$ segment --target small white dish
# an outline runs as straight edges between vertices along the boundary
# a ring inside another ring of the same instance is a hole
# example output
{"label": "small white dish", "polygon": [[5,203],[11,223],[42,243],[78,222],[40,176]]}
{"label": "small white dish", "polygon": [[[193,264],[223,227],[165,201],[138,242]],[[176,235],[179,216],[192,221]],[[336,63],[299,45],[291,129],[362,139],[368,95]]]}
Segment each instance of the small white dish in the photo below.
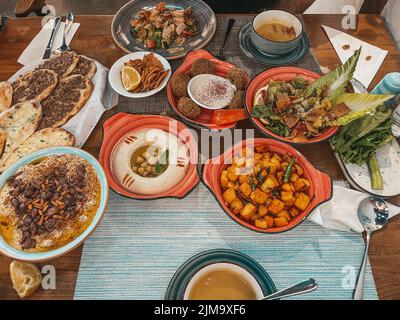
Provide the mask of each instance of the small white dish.
{"label": "small white dish", "polygon": [[[228,106],[232,99],[236,91],[236,87],[227,79],[216,75],[210,74],[201,74],[194,77],[189,81],[188,86],[188,93],[190,98],[198,105],[206,109],[215,110],[224,108]],[[220,81],[225,83],[229,86],[228,88],[229,92],[224,96],[225,101],[221,100],[222,101],[213,100],[214,102],[217,101],[214,106],[206,103],[199,97],[200,93],[205,91],[207,88],[207,83],[210,83],[212,81]]]}
{"label": "small white dish", "polygon": [[128,91],[124,88],[121,77],[121,73],[125,62],[136,59],[142,59],[146,55],[153,52],[146,52],[136,52],[126,55],[122,57],[114,63],[109,72],[109,76],[108,76],[110,84],[114,91],[123,96],[130,98],[143,98],[151,96],[159,92],[166,86],[171,75],[171,67],[169,63],[165,58],[160,55],[153,53],[156,58],[161,62],[165,70],[168,70],[168,75],[164,78],[159,87],[152,90],[146,92],[142,92],[134,93]]}
{"label": "small white dish", "polygon": [[208,265],[201,269],[196,273],[194,275],[189,282],[186,288],[183,299],[185,300],[189,300],[190,294],[194,286],[202,276],[213,271],[224,270],[228,270],[239,275],[241,277],[247,281],[254,291],[256,295],[256,300],[261,300],[264,296],[263,292],[259,284],[252,274],[243,268],[235,264],[231,263],[224,263],[216,263]]}

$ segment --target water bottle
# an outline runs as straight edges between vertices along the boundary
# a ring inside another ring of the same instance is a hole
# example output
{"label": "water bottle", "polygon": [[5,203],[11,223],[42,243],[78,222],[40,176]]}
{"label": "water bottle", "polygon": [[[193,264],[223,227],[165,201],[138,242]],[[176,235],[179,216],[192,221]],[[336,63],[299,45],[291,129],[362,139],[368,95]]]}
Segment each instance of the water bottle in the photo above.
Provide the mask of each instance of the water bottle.
{"label": "water bottle", "polygon": [[[374,94],[392,95],[396,96],[400,94],[400,72],[391,72],[393,73],[388,73],[378,84],[372,91],[371,93]],[[385,103],[385,105],[390,107],[393,103],[393,98]]]}
{"label": "water bottle", "polygon": [[393,101],[393,107],[396,109],[394,109],[392,117],[393,117],[392,128],[391,126],[392,134],[399,140],[400,138],[400,94],[396,96]]}

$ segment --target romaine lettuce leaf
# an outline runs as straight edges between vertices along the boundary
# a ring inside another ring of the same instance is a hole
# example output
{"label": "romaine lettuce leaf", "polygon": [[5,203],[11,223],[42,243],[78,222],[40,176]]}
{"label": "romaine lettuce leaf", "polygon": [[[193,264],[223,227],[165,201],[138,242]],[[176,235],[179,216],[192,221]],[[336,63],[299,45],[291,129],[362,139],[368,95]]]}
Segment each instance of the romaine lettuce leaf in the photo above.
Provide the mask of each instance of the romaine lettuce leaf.
{"label": "romaine lettuce leaf", "polygon": [[339,96],[343,94],[348,83],[353,77],[359,57],[361,52],[361,48],[356,50],[352,56],[343,64],[334,70],[314,81],[307,89],[305,93],[305,99],[312,95],[315,91],[320,90],[326,85],[329,87],[328,98],[331,103],[335,103]]}
{"label": "romaine lettuce leaf", "polygon": [[329,122],[328,123],[329,126],[338,126],[345,125],[369,113],[377,107],[393,97],[394,96],[388,95],[365,94],[353,93],[344,93],[336,99],[336,104],[343,103],[347,105],[351,110],[351,112],[339,118]]}

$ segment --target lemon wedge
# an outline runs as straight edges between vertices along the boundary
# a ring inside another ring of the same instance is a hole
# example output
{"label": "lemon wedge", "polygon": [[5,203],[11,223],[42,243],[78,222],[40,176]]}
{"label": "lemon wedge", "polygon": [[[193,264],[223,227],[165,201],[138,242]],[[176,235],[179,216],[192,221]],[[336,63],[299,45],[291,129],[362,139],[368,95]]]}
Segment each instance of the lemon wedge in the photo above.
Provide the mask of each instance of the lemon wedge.
{"label": "lemon wedge", "polygon": [[14,289],[16,290],[18,294],[21,298],[30,296],[38,289],[41,283],[42,277],[40,272],[38,268],[34,264],[25,262],[16,261],[14,260],[10,265],[10,274]]}
{"label": "lemon wedge", "polygon": [[141,81],[141,78],[139,73],[135,68],[128,66],[124,66],[122,70],[122,74],[121,74],[123,86],[124,86],[125,90],[130,91],[131,91],[138,87]]}

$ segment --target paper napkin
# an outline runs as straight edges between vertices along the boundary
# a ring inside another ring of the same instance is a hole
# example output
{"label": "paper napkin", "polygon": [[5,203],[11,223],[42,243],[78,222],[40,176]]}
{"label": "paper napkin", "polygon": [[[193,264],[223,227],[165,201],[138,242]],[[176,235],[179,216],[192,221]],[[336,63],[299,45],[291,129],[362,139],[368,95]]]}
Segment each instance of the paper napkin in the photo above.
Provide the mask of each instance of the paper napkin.
{"label": "paper napkin", "polygon": [[328,37],[340,59],[343,64],[345,62],[353,55],[354,51],[362,47],[361,55],[354,74],[354,78],[361,82],[366,88],[368,88],[382,64],[388,52],[379,48],[333,28],[322,25]]}
{"label": "paper napkin", "polygon": [[[361,192],[340,186],[333,186],[333,196],[331,200],[323,204],[313,211],[307,219],[326,228],[342,231],[355,232],[362,233],[364,230],[358,219],[357,212],[358,206],[361,201],[370,195]],[[389,207],[389,216],[390,218],[400,213],[400,207],[391,204],[387,202]]]}
{"label": "paper napkin", "polygon": [[[19,63],[23,65],[29,65],[37,62],[42,60],[44,53],[50,38],[54,20],[50,19],[44,26],[41,30],[30,43],[27,48],[23,51],[18,60]],[[53,43],[52,50],[54,50],[60,47],[62,43],[65,24],[64,22],[61,22],[57,30]],[[67,35],[66,40],[68,46],[73,37],[78,29],[80,25],[79,23],[73,23],[73,24]]]}

